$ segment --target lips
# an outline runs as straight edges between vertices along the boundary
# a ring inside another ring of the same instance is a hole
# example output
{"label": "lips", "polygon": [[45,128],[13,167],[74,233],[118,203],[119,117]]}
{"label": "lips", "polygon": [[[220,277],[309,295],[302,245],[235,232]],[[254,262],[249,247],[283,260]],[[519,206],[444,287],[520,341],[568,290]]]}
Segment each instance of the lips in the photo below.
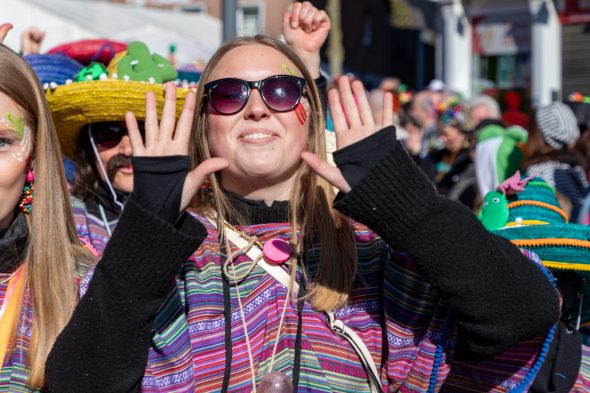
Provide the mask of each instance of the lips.
{"label": "lips", "polygon": [[133,168],[131,164],[127,164],[129,165],[123,165],[118,167],[118,171],[119,171],[125,174],[132,174],[133,172]]}

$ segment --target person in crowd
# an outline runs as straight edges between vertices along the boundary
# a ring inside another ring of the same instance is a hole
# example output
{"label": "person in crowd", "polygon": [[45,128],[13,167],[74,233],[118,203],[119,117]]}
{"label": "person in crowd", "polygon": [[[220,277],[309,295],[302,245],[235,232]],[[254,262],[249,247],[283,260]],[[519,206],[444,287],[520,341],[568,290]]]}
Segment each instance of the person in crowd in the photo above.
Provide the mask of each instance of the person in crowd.
{"label": "person in crowd", "polygon": [[[336,168],[325,162],[324,117],[317,87],[305,64],[288,46],[265,36],[236,38],[220,47],[206,66],[197,93],[188,93],[183,112],[175,126],[175,89],[168,89],[161,119],[157,119],[154,94],[147,94],[144,138],[132,113],[126,117],[133,152],[134,186],[114,235],[127,233],[127,242],[114,237],[89,279],[83,282],[84,295],[74,315],[52,349],[46,368],[48,391],[129,392],[253,391],[258,392],[330,392],[439,391],[447,376],[460,369],[463,380],[477,391],[505,391],[505,386],[526,390],[544,357],[538,350],[559,314],[558,295],[543,271],[508,241],[487,232],[468,209],[439,195],[396,139],[392,121],[392,96],[386,93],[383,118],[374,121],[362,84],[342,77],[328,96],[337,139]],[[514,360],[498,369],[493,364],[513,354]],[[323,12],[318,21],[324,24],[327,17]]]}
{"label": "person in crowd", "polygon": [[[74,78],[74,83],[64,84],[47,90],[46,94],[64,153],[75,162],[76,171],[72,187],[72,201],[77,229],[80,235],[88,239],[97,252],[103,251],[116,226],[126,198],[133,189],[133,169],[131,163],[132,150],[124,121],[125,113],[130,110],[136,112],[139,119],[143,120],[143,98],[148,90],[158,95],[161,110],[164,93],[163,82],[175,79],[176,72],[170,63],[159,55],[152,55],[142,42],[129,43],[127,51],[114,58],[107,69],[99,63],[94,63],[80,70]],[[187,89],[178,88],[179,113]],[[142,68],[134,69],[133,62],[141,62]],[[149,84],[149,80],[161,82]]]}
{"label": "person in crowd", "polygon": [[463,102],[457,96],[448,96],[439,107],[439,138],[442,143],[443,147],[432,151],[423,159],[419,161],[420,166],[434,183],[439,193],[462,203],[468,207],[473,209],[477,195],[475,173],[468,136],[471,129],[465,110]]}
{"label": "person in crowd", "polygon": [[569,199],[572,205],[571,220],[576,222],[589,186],[584,167],[584,161],[573,147],[580,136],[577,120],[570,108],[562,103],[556,102],[538,108],[531,120],[527,149],[524,165],[528,173],[543,178],[560,193]]}
{"label": "person in crowd", "polygon": [[496,124],[503,125],[501,121],[501,114],[499,105],[493,97],[486,95],[480,95],[469,101],[468,105],[468,114],[470,118],[476,126],[480,126],[480,123],[485,122],[481,125]]}
{"label": "person in crowd", "polygon": [[507,91],[504,98],[506,109],[502,114],[502,120],[508,125],[518,126],[524,128],[528,127],[529,121],[528,116],[522,111],[522,107],[521,98],[517,91]]}
{"label": "person in crowd", "polygon": [[[92,256],[82,245],[76,234],[64,176],[58,139],[42,89],[34,73],[23,58],[0,43],[0,304],[0,392],[30,392],[44,387],[45,362],[57,336],[69,320],[78,300],[77,281],[92,263]],[[5,33],[0,33],[1,42]],[[0,32],[6,31],[1,25]]]}
{"label": "person in crowd", "polygon": [[438,116],[436,108],[432,100],[432,92],[428,91],[421,91],[415,95],[409,106],[409,114],[417,121],[421,128],[422,140],[419,152],[419,157],[423,158],[432,150],[437,146],[436,140],[438,133]]}

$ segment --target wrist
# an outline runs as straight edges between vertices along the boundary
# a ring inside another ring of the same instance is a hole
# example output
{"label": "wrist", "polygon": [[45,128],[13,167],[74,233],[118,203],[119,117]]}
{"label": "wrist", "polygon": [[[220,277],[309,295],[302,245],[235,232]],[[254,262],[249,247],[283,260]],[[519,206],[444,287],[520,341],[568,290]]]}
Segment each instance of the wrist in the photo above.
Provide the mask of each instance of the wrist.
{"label": "wrist", "polygon": [[320,77],[320,66],[321,60],[320,56],[318,52],[310,52],[298,50],[296,52],[303,62],[307,68],[313,78],[316,79]]}

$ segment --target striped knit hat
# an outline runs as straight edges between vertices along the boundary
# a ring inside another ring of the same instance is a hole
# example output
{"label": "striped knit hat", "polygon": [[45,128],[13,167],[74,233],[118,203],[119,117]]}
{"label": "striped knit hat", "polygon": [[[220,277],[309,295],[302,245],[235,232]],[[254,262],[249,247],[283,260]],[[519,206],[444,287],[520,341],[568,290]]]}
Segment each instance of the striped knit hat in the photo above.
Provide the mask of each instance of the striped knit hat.
{"label": "striped knit hat", "polygon": [[568,223],[566,214],[561,210],[556,195],[555,189],[549,185],[541,178],[537,177],[530,179],[522,192],[507,196],[508,204],[508,218],[506,226],[493,232],[508,239],[518,247],[529,250],[537,254],[545,266],[551,269],[565,271],[572,271],[584,279],[586,283],[582,290],[584,297],[581,321],[586,324],[590,323],[590,227],[581,225]]}
{"label": "striped knit hat", "polygon": [[575,142],[580,136],[580,132],[576,118],[572,110],[567,106],[560,102],[555,102],[546,106],[540,107],[536,113],[536,121],[540,132],[545,142],[550,146],[558,150]]}

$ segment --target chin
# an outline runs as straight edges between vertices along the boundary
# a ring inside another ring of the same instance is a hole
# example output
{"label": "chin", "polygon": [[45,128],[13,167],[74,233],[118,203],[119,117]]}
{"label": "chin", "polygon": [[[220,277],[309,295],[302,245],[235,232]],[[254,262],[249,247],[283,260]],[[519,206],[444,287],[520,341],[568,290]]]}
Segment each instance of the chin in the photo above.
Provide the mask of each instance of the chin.
{"label": "chin", "polygon": [[117,191],[119,192],[126,193],[131,193],[133,190],[133,176],[125,176],[125,179],[121,179],[115,178],[115,179],[112,183],[113,188]]}

